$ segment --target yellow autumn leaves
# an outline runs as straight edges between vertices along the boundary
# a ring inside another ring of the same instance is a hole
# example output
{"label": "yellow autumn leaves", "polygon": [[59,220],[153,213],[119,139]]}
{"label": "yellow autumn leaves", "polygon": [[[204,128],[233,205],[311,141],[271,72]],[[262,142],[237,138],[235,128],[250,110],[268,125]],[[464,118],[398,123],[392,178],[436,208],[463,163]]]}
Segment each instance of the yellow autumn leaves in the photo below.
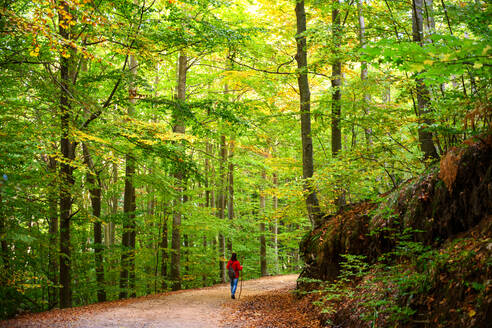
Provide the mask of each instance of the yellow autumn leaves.
{"label": "yellow autumn leaves", "polygon": [[30,53],[30,56],[35,57],[39,56],[40,49],[39,45],[37,45],[30,51],[29,55]]}

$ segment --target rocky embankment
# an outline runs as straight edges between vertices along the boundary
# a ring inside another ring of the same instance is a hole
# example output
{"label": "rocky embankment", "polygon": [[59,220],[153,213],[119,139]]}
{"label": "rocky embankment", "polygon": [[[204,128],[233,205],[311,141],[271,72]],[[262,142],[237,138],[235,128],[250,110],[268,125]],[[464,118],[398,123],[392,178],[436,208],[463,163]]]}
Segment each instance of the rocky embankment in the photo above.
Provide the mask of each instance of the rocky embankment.
{"label": "rocky embankment", "polygon": [[[396,190],[385,195],[380,202],[364,202],[348,206],[334,215],[326,217],[325,222],[304,238],[301,248],[306,265],[298,285],[302,289],[307,290],[321,287],[312,280],[324,281],[321,285],[335,284],[340,274],[347,276],[347,266],[343,266],[346,254],[360,255],[366,265],[364,275],[354,275],[352,281],[345,286],[352,296],[326,297],[330,288],[326,289],[323,306],[330,309],[324,318],[334,325],[357,326],[374,324],[425,327],[485,327],[487,322],[492,321],[492,259],[492,137],[490,135],[449,151],[442,159],[439,167],[417,180],[408,181]],[[367,319],[371,312],[377,311],[376,317]],[[372,302],[364,294],[372,291]]]}

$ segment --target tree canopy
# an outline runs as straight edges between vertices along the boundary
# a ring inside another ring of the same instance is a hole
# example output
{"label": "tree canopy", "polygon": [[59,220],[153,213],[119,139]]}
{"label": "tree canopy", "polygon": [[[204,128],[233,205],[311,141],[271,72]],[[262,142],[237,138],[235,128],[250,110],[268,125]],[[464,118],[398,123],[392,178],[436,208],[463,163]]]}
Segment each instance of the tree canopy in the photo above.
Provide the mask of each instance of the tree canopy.
{"label": "tree canopy", "polygon": [[491,5],[485,1],[431,0],[393,1],[336,0],[332,1],[204,0],[5,0],[0,6],[0,204],[1,278],[0,289],[0,318],[10,317],[20,310],[39,311],[183,288],[202,287],[226,280],[225,263],[233,250],[238,253],[247,277],[299,271],[302,266],[298,246],[303,235],[317,225],[320,218],[350,203],[377,198],[400,183],[434,167],[443,154],[473,137],[491,132]]}

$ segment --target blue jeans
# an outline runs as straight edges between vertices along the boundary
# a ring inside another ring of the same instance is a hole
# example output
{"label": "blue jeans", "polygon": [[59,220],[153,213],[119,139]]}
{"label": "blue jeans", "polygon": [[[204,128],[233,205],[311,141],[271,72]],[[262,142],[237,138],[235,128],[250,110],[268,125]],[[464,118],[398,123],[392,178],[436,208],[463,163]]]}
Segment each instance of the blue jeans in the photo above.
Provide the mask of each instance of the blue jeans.
{"label": "blue jeans", "polygon": [[236,289],[237,289],[238,281],[239,279],[237,278],[235,278],[231,280],[231,295],[235,295]]}

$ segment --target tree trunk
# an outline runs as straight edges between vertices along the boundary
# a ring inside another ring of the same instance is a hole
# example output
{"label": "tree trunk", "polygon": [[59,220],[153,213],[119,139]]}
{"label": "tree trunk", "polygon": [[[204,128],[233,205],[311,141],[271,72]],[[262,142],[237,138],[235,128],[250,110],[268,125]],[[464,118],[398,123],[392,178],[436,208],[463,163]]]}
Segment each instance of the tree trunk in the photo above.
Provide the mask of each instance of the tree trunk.
{"label": "tree trunk", "polygon": [[[185,249],[184,250],[184,261],[185,259],[184,274],[186,275],[190,273],[190,268],[189,264],[190,262],[189,258],[190,250],[190,245],[189,240],[190,238],[188,234],[183,234],[183,238],[184,242],[183,244]],[[187,189],[187,182],[184,183],[185,187],[184,186],[183,204],[184,204],[190,201],[191,197],[187,194],[188,187]],[[186,216],[184,214],[181,219],[186,220]]]}
{"label": "tree trunk", "polygon": [[[421,149],[424,154],[424,158],[430,160],[439,158],[433,141],[432,132],[428,131],[428,129],[432,122],[427,116],[430,111],[429,107],[430,97],[430,93],[424,82],[424,79],[416,77],[416,84],[417,99],[419,122],[418,135]],[[423,19],[422,15],[423,9],[423,0],[413,0],[412,17],[412,21],[413,41],[421,45],[422,46],[424,38],[423,29]]]}
{"label": "tree trunk", "polygon": [[[172,250],[171,253],[171,267],[170,278],[172,281],[172,290],[176,291],[181,289],[181,237],[180,233],[181,229],[181,214],[178,208],[182,201],[181,192],[177,199],[173,200],[173,215],[171,243]],[[180,184],[181,174],[175,172],[175,177]]]}
{"label": "tree trunk", "polygon": [[304,0],[296,1],[295,13],[296,11],[297,27],[296,41],[297,45],[296,59],[298,66],[298,82],[300,97],[301,131],[303,168],[304,190],[304,194],[309,218],[313,227],[317,226],[321,223],[322,217],[315,189],[311,181],[314,172],[313,161],[313,146],[311,134],[310,99],[310,94],[308,78],[307,51],[307,46],[305,33],[306,29],[306,17],[304,5]]}
{"label": "tree trunk", "polygon": [[106,297],[104,275],[102,235],[102,228],[100,220],[101,214],[101,200],[102,194],[100,176],[96,170],[87,146],[86,144],[82,144],[83,149],[84,161],[90,171],[87,172],[86,177],[90,195],[92,208],[92,213],[95,218],[93,229],[94,229],[94,244],[95,264],[97,288],[97,294],[98,302],[102,302],[106,301]]}
{"label": "tree trunk", "polygon": [[[368,70],[366,61],[361,61],[361,77],[362,85],[364,90],[363,101],[363,111],[366,116],[369,116],[369,106],[371,98],[370,94],[366,91],[367,85]],[[365,49],[366,45],[365,34],[365,21],[363,11],[363,0],[357,0],[357,4],[359,25],[359,38],[360,44],[362,49]],[[365,133],[366,143],[368,146],[372,145],[372,140],[371,138],[372,130],[368,125],[364,131]]]}
{"label": "tree trunk", "polygon": [[189,238],[188,234],[183,234],[184,258],[185,265],[184,266],[184,274],[187,275],[190,273],[189,260],[189,249],[190,245],[189,244]]}
{"label": "tree trunk", "polygon": [[[259,217],[260,223],[260,266],[261,276],[265,276],[268,274],[267,271],[266,247],[265,228],[265,217],[266,199],[263,188],[261,188],[259,197],[260,205]],[[262,184],[266,182],[266,173],[264,170],[262,173]]]}
{"label": "tree trunk", "polygon": [[[180,168],[175,168],[174,177],[176,181],[179,195],[178,198],[173,201],[174,208],[173,213],[172,238],[171,269],[172,290],[181,290],[181,263],[180,259],[181,253],[181,237],[180,233],[181,229],[181,215],[179,206],[182,202],[183,185],[184,181],[184,175]],[[184,102],[186,98],[186,84],[187,62],[187,58],[185,54],[181,53],[178,59],[177,95],[176,97],[178,101]],[[175,124],[172,132],[184,134],[185,132],[185,126],[182,117],[176,114],[174,118]]]}
{"label": "tree trunk", "polygon": [[[146,217],[144,221],[145,226],[153,232],[154,225],[155,203],[155,198],[152,185],[148,184],[146,190],[147,188],[147,198],[148,196],[147,205],[147,213]],[[145,248],[153,250],[154,254],[158,255],[154,234],[152,233],[148,239]],[[146,290],[146,294],[151,294],[152,288],[151,279],[145,279],[147,280],[146,284],[147,286]],[[145,263],[145,271],[149,274],[152,270],[152,265],[150,261]],[[152,169],[150,168],[148,172],[148,176],[152,174]],[[155,163],[151,163],[152,165]]]}
{"label": "tree trunk", "polygon": [[167,226],[168,222],[168,214],[165,206],[163,212],[162,230],[162,234],[160,246],[161,250],[161,291],[166,291],[168,287],[167,285],[168,273],[167,267],[168,263],[168,230]]}
{"label": "tree trunk", "polygon": [[278,209],[278,199],[277,195],[278,189],[278,177],[276,173],[273,173],[273,185],[275,189],[275,193],[274,193],[272,201],[273,201],[273,212],[275,217],[273,231],[274,246],[275,262],[275,273],[279,274],[279,262],[278,241],[278,222],[277,213],[276,213]]}
{"label": "tree trunk", "polygon": [[[71,63],[73,56],[67,57],[72,51],[67,44],[62,49],[60,56],[60,123],[61,130],[60,141],[60,148],[62,157],[60,165],[60,267],[60,308],[72,307],[71,270],[70,229],[72,213],[72,188],[74,184],[73,168],[72,163],[75,158],[75,144],[70,141],[70,125],[71,117],[70,92],[72,83],[70,78],[71,74]],[[64,1],[62,1],[59,8],[59,22],[64,21],[64,15],[70,11],[68,4]],[[68,30],[63,24],[59,24],[59,34],[62,39],[69,40],[70,34]]]}
{"label": "tree trunk", "polygon": [[0,184],[0,227],[1,249],[1,255],[3,268],[2,271],[6,274],[0,275],[0,284],[3,286],[7,286],[10,275],[10,259],[8,243],[5,239],[7,231],[7,218],[6,213],[4,209],[2,194],[2,186],[3,180]]}
{"label": "tree trunk", "polygon": [[58,204],[55,192],[56,184],[56,174],[57,164],[55,159],[53,156],[49,156],[48,161],[48,171],[51,176],[52,181],[50,184],[50,188],[48,191],[49,221],[49,239],[48,270],[48,277],[52,285],[48,287],[48,308],[51,309],[55,307],[58,301],[57,294],[57,289],[55,286],[59,285],[57,271],[58,263],[57,259],[58,249]]}
{"label": "tree trunk", "polygon": [[[224,165],[227,160],[227,153],[225,136],[222,134],[220,145],[220,154],[219,171],[220,177],[218,194],[217,201],[217,210],[218,217],[221,221],[225,219],[225,203],[226,181],[226,170]],[[226,270],[225,237],[223,233],[219,233],[219,276],[222,283],[226,282]]]}
{"label": "tree trunk", "polygon": [[334,158],[341,150],[341,106],[341,71],[342,65],[340,56],[341,36],[341,22],[339,8],[340,4],[340,0],[333,0],[332,17],[332,33],[333,43],[335,50],[335,58],[332,67],[332,75],[331,79],[332,89],[332,124],[331,128],[332,132],[332,154]]}
{"label": "tree trunk", "polygon": [[[233,162],[234,152],[234,140],[231,140],[230,143],[229,153],[228,160],[229,158],[228,175],[229,175],[228,180],[228,218],[230,222],[230,226],[232,227],[232,222],[234,218],[234,166]],[[228,250],[230,255],[233,251],[232,240],[230,236],[228,244]]]}
{"label": "tree trunk", "polygon": [[[105,243],[106,247],[110,247],[110,246],[114,245],[115,239],[115,229],[114,222],[110,221],[105,226]],[[110,206],[111,210],[111,214],[114,218],[118,211],[118,195],[116,191],[111,198],[111,204]],[[111,178],[113,186],[116,186],[118,181],[118,167],[116,162],[112,162],[112,176]]]}
{"label": "tree trunk", "polygon": [[[205,187],[205,202],[204,207],[209,208],[213,207],[213,201],[211,201],[210,180],[211,180],[210,173],[211,172],[210,167],[210,162],[209,157],[212,152],[212,147],[207,138],[205,145],[206,156],[205,158],[204,165]],[[207,236],[204,231],[203,240],[204,253],[206,253],[207,247]],[[207,284],[207,275],[203,272],[202,278],[204,286],[208,285]]]}
{"label": "tree trunk", "polygon": [[[333,158],[337,157],[342,148],[341,114],[341,93],[342,77],[341,44],[341,36],[342,30],[340,9],[340,0],[333,0],[332,5],[332,37],[334,48],[334,54],[335,58],[332,67],[332,74],[331,78],[332,90],[332,112],[331,133],[332,137],[331,144]],[[337,192],[335,203],[339,208],[345,204],[345,195],[346,191],[339,185],[343,185],[339,177],[336,188]]]}
{"label": "tree trunk", "polygon": [[[134,179],[135,171],[135,160],[130,152],[126,154],[125,184],[124,189],[124,203],[123,207],[124,215],[122,242],[120,281],[120,293],[119,298],[123,299],[128,297],[128,291],[130,291],[130,296],[133,297],[135,296],[135,246],[136,230],[135,215],[136,205]],[[137,62],[134,56],[130,55],[130,70],[132,81],[130,85],[129,92],[130,104],[128,108],[128,115],[131,117],[134,111],[135,99],[137,92],[134,81],[137,73]]]}
{"label": "tree trunk", "polygon": [[[210,167],[210,179],[209,183],[210,187],[210,202],[211,214],[217,216],[217,194],[216,189],[217,185],[216,182],[216,178],[214,162],[212,160]],[[215,234],[211,239],[212,254],[218,254],[217,247],[217,235]],[[209,154],[214,154],[214,148],[213,144],[209,144],[210,148]],[[219,278],[217,281],[214,274],[213,278],[212,283],[214,283],[221,280],[219,274]],[[218,257],[214,256],[213,258],[214,260]],[[220,264],[220,258],[219,260],[219,266]],[[220,266],[219,269],[220,272]]]}

